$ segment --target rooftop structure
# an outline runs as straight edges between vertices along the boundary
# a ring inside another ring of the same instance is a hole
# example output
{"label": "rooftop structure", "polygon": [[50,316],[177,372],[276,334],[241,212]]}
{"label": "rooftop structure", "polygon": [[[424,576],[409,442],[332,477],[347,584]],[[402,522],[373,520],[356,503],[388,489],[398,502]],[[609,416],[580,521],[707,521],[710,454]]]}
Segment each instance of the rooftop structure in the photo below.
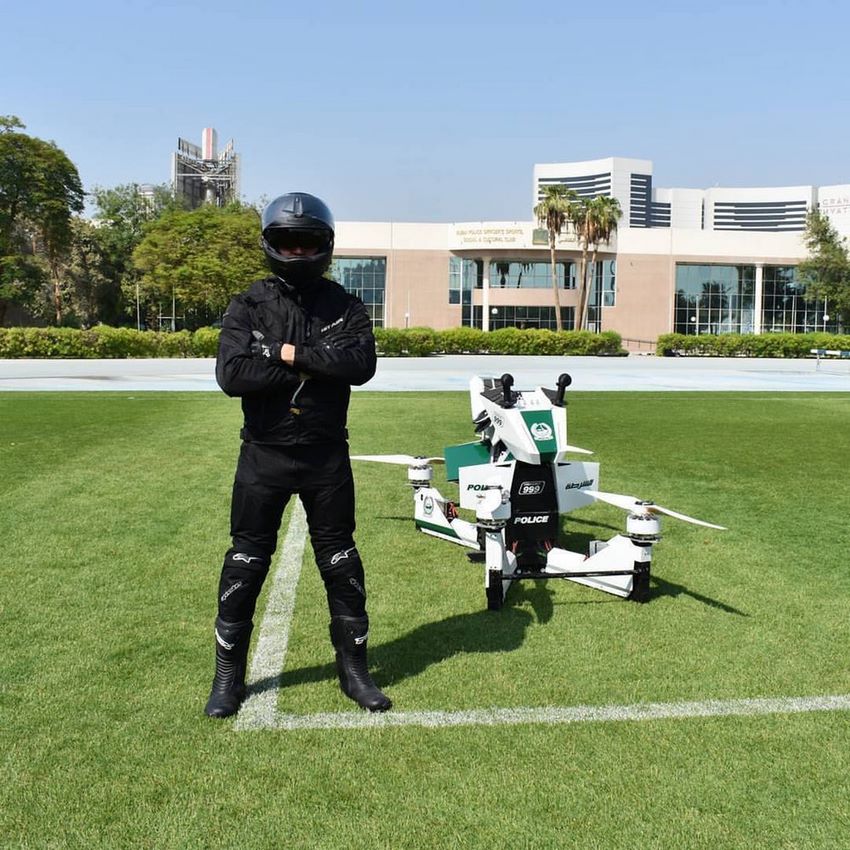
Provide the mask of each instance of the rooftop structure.
{"label": "rooftop structure", "polygon": [[176,199],[183,201],[189,209],[194,209],[204,204],[223,206],[239,198],[239,177],[240,159],[234,148],[233,139],[229,141],[219,153],[217,131],[213,128],[205,128],[202,132],[202,144],[199,146],[182,138],[178,138],[178,150],[172,153],[171,180]]}

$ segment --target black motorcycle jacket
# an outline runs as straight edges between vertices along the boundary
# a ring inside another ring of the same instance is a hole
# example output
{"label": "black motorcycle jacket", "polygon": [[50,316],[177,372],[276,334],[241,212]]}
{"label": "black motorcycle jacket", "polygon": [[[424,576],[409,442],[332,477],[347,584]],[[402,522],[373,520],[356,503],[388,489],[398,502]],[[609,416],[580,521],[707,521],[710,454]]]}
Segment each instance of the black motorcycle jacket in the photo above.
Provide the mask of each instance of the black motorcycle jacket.
{"label": "black motorcycle jacket", "polygon": [[[351,385],[362,385],[373,377],[376,367],[375,343],[370,320],[362,302],[334,281],[321,278],[303,290],[292,289],[275,276],[253,283],[247,291],[233,298],[223,319],[216,365],[216,381],[228,396],[241,397],[244,422],[241,438],[250,442],[291,445],[344,441],[347,437],[346,424]],[[295,345],[295,361],[293,366],[255,356],[251,349],[257,330],[267,339]]]}

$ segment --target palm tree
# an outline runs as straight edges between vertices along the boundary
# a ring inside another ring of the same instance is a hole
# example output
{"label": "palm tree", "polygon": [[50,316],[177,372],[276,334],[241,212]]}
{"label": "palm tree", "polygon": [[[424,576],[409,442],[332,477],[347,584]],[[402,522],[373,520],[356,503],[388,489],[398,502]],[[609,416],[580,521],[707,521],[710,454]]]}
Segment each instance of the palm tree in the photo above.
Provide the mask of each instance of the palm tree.
{"label": "palm tree", "polygon": [[[584,263],[586,267],[586,254],[588,247],[592,247],[592,266],[595,272],[600,243],[608,244],[617,229],[619,220],[622,216],[622,211],[618,199],[608,196],[599,196],[586,203],[587,209],[585,231],[586,237],[584,243]],[[579,327],[583,327],[586,317],[589,288],[584,284],[580,293],[579,306]],[[584,269],[581,282],[585,283]]]}
{"label": "palm tree", "polygon": [[552,281],[555,306],[556,330],[561,332],[562,328],[560,303],[555,253],[556,237],[561,234],[571,220],[571,209],[579,198],[575,192],[560,184],[545,186],[541,200],[534,208],[534,212],[540,224],[545,227],[548,233],[550,253]]}
{"label": "palm tree", "polygon": [[599,196],[592,199],[583,198],[573,205],[571,219],[582,254],[581,267],[579,278],[579,292],[575,326],[578,331],[584,327],[586,315],[589,288],[587,280],[588,254],[592,250],[592,264],[595,269],[600,244],[609,242],[615,232],[622,214],[619,202],[614,198],[606,196]]}
{"label": "palm tree", "polygon": [[579,273],[577,277],[578,297],[578,306],[575,312],[574,329],[582,330],[584,311],[583,306],[586,296],[587,258],[591,236],[592,223],[590,203],[589,199],[576,197],[569,207],[569,218],[582,254],[581,259]]}

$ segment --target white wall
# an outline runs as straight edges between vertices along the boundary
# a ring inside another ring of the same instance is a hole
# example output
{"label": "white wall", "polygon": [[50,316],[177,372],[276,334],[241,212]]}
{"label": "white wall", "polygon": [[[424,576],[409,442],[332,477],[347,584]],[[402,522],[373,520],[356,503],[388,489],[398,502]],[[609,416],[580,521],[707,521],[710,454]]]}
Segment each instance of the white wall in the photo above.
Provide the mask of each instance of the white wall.
{"label": "white wall", "polygon": [[671,204],[671,228],[702,229],[702,210],[705,191],[700,189],[674,188],[672,189],[653,189],[653,200]]}
{"label": "white wall", "polygon": [[705,194],[705,226],[707,230],[714,226],[715,204],[719,202],[736,203],[777,202],[800,201],[805,202],[807,208],[811,208],[815,202],[815,186],[789,186],[783,187],[716,188],[706,189]]}
{"label": "white wall", "polygon": [[448,235],[452,225],[445,223],[377,222],[343,222],[336,222],[335,251],[358,250],[380,251],[399,250],[449,250]]}
{"label": "white wall", "polygon": [[668,228],[644,229],[637,228],[623,230],[618,233],[617,251],[624,254],[662,254],[678,257],[692,257],[719,258],[751,262],[758,261],[773,262],[801,260],[807,255],[801,233],[768,232],[714,231],[672,227]]}
{"label": "white wall", "polygon": [[825,186],[817,188],[817,198],[821,212],[827,216],[840,235],[846,238],[850,236],[850,184]]}

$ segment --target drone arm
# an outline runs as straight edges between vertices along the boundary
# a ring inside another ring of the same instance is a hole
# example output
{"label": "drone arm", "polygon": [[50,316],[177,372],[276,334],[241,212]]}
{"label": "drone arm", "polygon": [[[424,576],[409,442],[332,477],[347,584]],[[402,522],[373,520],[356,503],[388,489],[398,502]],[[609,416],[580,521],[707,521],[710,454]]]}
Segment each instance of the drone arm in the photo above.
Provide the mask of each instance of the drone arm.
{"label": "drone arm", "polygon": [[436,488],[425,486],[417,489],[414,493],[414,518],[416,527],[424,533],[473,549],[479,549],[476,525],[457,518],[456,511],[447,511],[449,503]]}

